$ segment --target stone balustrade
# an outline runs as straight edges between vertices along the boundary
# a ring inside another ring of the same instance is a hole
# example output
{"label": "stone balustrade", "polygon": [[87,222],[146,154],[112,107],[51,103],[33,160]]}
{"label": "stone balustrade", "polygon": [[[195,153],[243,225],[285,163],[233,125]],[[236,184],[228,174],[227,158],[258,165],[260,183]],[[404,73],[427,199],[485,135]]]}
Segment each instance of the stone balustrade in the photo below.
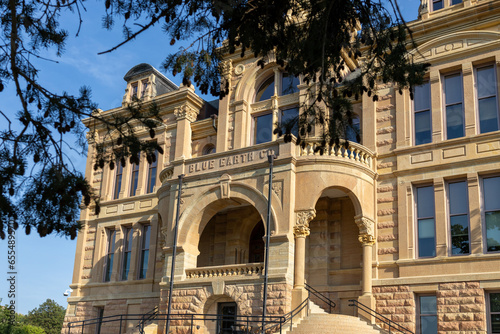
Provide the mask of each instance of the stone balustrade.
{"label": "stone balustrade", "polygon": [[186,269],[186,279],[203,278],[219,277],[228,276],[259,276],[263,273],[264,269],[264,263],[251,263],[249,264],[240,264],[217,266],[206,267]]}
{"label": "stone balustrade", "polygon": [[312,156],[335,157],[333,158],[341,159],[366,166],[371,169],[373,168],[373,162],[376,154],[362,145],[352,142],[348,142],[347,149],[346,149],[344,141],[340,141],[340,145],[329,145],[328,142],[322,151],[320,148],[322,139],[317,137],[315,138],[310,138],[305,140],[305,147],[299,146],[297,149],[299,150],[298,155],[301,157]]}

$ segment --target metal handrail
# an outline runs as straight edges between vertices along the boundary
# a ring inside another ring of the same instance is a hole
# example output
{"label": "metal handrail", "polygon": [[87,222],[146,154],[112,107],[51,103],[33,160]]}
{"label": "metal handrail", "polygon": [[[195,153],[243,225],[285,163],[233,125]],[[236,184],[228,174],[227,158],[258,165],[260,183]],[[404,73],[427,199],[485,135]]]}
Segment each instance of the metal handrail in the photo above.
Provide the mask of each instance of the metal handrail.
{"label": "metal handrail", "polygon": [[311,294],[311,293],[315,296],[319,298],[319,299],[329,305],[329,313],[331,313],[333,308],[337,307],[336,306],[336,303],[315,289],[311,286],[306,283],[305,286],[306,290]]}
{"label": "metal handrail", "polygon": [[[280,323],[280,327],[282,327],[287,323],[290,322],[290,330],[292,330],[294,317],[296,316],[308,305],[309,297],[303,301],[293,310],[282,316],[284,319],[283,323]],[[277,326],[273,324],[273,326],[266,328],[265,327],[263,333],[273,333]],[[280,334],[281,332],[281,328],[280,329]]]}
{"label": "metal handrail", "polygon": [[139,333],[142,334],[144,334],[144,327],[146,323],[147,322],[153,320],[158,314],[158,306],[155,306],[155,308],[147,313],[143,315],[141,319],[136,327],[139,329]]}
{"label": "metal handrail", "polygon": [[387,325],[389,329],[389,333],[391,333],[391,329],[399,333],[410,334],[414,334],[413,332],[402,326],[392,321],[391,320],[372,309],[365,305],[355,300],[349,300],[350,303],[349,306],[356,307],[360,310],[361,310],[369,314],[369,315],[374,317],[381,322]]}
{"label": "metal handrail", "polygon": [[[194,330],[199,328],[199,324],[195,324],[196,321],[221,321],[231,318],[239,328],[238,334],[249,334],[260,333],[262,329],[262,316],[245,316],[239,315],[231,316],[216,314],[171,314],[170,317],[166,314],[157,314],[149,319],[162,320],[167,320],[168,317],[171,321],[181,321],[184,326],[190,327],[190,333],[195,333]],[[114,323],[119,322],[119,329],[118,333],[121,333],[125,325],[124,321],[140,321],[145,318],[145,314],[130,314],[124,315],[117,315],[78,321],[68,323],[68,334],[72,333],[72,329],[78,329],[75,333],[83,333],[86,327],[99,324],[99,326],[109,323]],[[283,334],[283,325],[286,323],[285,316],[266,316],[264,320],[266,332],[269,332],[269,329],[279,329],[279,333]],[[141,323],[139,329],[142,333],[144,324],[145,323]]]}

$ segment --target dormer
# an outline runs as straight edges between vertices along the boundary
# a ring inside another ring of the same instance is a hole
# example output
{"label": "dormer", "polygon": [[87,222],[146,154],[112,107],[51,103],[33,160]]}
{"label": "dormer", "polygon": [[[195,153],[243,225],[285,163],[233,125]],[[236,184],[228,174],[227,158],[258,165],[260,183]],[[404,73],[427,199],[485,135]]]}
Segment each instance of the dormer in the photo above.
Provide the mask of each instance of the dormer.
{"label": "dormer", "polygon": [[435,15],[445,15],[453,11],[468,7],[477,3],[477,0],[422,0],[419,9],[419,19],[426,19]]}
{"label": "dormer", "polygon": [[135,99],[139,99],[143,101],[148,101],[157,96],[179,89],[180,88],[152,66],[146,63],[142,63],[131,68],[124,77],[124,79],[127,83],[127,87],[122,102],[123,105],[131,102]]}

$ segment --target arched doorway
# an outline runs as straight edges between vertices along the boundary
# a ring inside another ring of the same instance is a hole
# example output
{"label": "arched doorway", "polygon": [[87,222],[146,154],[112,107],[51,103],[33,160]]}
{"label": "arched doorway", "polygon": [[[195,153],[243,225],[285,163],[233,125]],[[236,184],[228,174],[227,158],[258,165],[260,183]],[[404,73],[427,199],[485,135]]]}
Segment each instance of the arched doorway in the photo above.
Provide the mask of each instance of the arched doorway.
{"label": "arched doorway", "polygon": [[[352,201],[345,192],[339,189],[329,188],[323,192],[316,204],[316,217],[309,223],[310,235],[306,240],[306,256],[305,277],[308,284],[326,295],[337,303],[335,313],[352,314],[352,308],[348,306],[348,299],[356,299],[361,295],[362,265],[363,255],[361,243],[358,241],[359,229],[355,222],[355,209]],[[318,299],[317,304],[322,306]]]}

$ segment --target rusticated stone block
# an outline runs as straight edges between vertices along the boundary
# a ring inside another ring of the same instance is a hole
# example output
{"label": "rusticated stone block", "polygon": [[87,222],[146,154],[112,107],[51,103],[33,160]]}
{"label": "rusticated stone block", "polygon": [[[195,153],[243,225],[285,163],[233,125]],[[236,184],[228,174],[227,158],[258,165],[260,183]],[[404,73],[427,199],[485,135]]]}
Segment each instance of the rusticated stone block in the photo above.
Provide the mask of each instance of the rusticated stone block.
{"label": "rusticated stone block", "polygon": [[393,185],[388,185],[390,186],[382,186],[377,188],[377,191],[378,193],[389,192],[393,191],[395,188]]}
{"label": "rusticated stone block", "polygon": [[377,228],[380,229],[388,228],[392,228],[396,226],[396,223],[392,221],[388,222],[382,222],[377,224]]}
{"label": "rusticated stone block", "polygon": [[469,321],[465,322],[461,322],[460,325],[460,330],[465,331],[481,330],[485,330],[484,326],[484,322],[480,321]]}
{"label": "rusticated stone block", "polygon": [[399,287],[397,286],[382,286],[384,287],[380,287],[380,292],[397,292],[399,291]]}
{"label": "rusticated stone block", "polygon": [[444,283],[439,285],[439,290],[460,290],[465,289],[465,282],[455,282],[453,283]]}
{"label": "rusticated stone block", "polygon": [[457,290],[443,290],[441,291],[437,291],[437,297],[458,297],[459,295],[459,291]]}
{"label": "rusticated stone block", "polygon": [[456,331],[460,330],[460,326],[459,323],[453,322],[438,322],[438,330],[449,331]]}
{"label": "rusticated stone block", "polygon": [[480,313],[478,312],[483,312],[484,306],[485,305],[471,304],[467,304],[465,305],[461,305],[460,308],[460,312],[474,312]]}
{"label": "rusticated stone block", "polygon": [[395,209],[386,209],[384,210],[378,210],[377,213],[378,216],[384,216],[391,215],[397,213],[397,210]]}
{"label": "rusticated stone block", "polygon": [[377,239],[379,241],[392,241],[397,239],[397,236],[393,234],[388,234],[390,235],[379,235]]}

